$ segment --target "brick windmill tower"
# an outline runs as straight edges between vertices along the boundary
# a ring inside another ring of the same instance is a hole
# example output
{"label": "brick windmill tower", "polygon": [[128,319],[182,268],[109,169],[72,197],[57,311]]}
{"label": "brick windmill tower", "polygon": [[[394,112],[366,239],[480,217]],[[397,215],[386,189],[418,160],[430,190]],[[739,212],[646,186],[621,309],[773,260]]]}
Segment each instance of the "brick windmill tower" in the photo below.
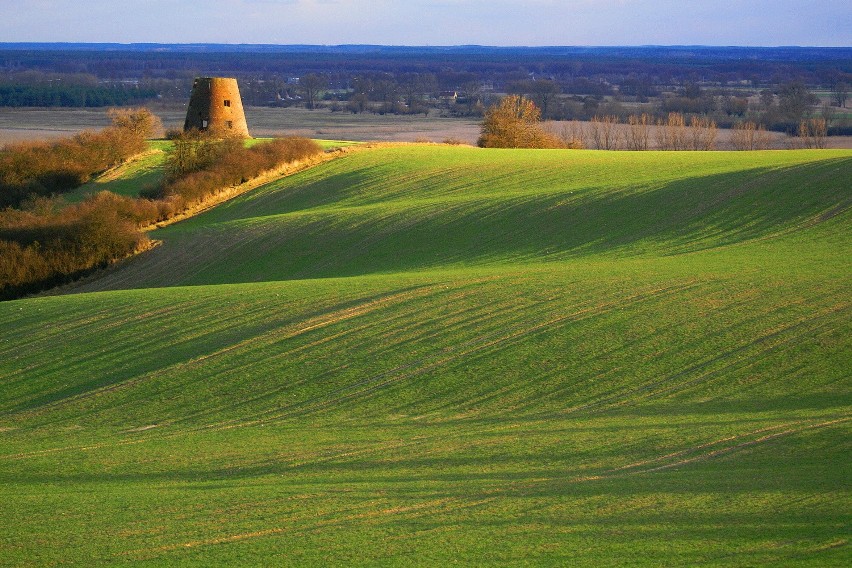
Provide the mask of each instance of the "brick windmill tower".
{"label": "brick windmill tower", "polygon": [[201,130],[215,130],[249,138],[249,133],[237,82],[235,78],[207,77],[195,78],[187,111],[184,130],[196,129]]}

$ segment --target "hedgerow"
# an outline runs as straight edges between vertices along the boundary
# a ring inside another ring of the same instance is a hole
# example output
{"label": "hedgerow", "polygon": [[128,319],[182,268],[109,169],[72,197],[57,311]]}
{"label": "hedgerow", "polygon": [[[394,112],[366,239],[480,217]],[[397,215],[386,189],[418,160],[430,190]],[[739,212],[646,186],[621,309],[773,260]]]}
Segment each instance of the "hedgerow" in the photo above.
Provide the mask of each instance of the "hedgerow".
{"label": "hedgerow", "polygon": [[7,209],[0,214],[0,298],[8,299],[68,282],[95,268],[103,267],[114,260],[142,249],[148,244],[148,237],[138,229],[140,223],[157,214],[157,204],[151,201],[127,198],[107,192],[101,192],[81,203],[58,209],[38,202],[33,210]]}
{"label": "hedgerow", "polygon": [[17,207],[25,200],[33,196],[46,196],[68,192],[88,181],[92,176],[122,162],[146,149],[146,139],[159,123],[158,119],[145,108],[111,112],[113,125],[98,132],[84,131],[69,138],[53,142],[20,143],[7,146],[0,151],[0,207]]}
{"label": "hedgerow", "polygon": [[[24,164],[26,168],[2,179],[18,189],[7,202],[18,206],[0,211],[0,299],[11,299],[69,282],[93,270],[146,248],[150,241],[140,228],[174,217],[227,187],[245,182],[268,170],[322,152],[314,141],[301,138],[279,139],[245,148],[242,140],[219,138],[212,134],[189,133],[178,138],[167,160],[167,176],[162,186],[140,198],[123,197],[106,191],[91,196],[79,204],[63,207],[60,200],[43,196],[77,186],[109,163],[139,149],[128,142],[127,128],[111,127],[99,133],[87,133],[50,145],[29,145],[25,148],[5,151],[0,159],[7,167],[6,172],[16,172],[14,164]],[[111,156],[105,148],[109,139],[116,141]]]}
{"label": "hedgerow", "polygon": [[246,148],[241,138],[218,137],[216,133],[189,131],[175,138],[173,147],[166,159],[166,176],[163,184],[152,197],[175,199],[179,207],[188,208],[227,187],[238,185],[280,165],[293,162],[320,153],[321,149],[314,141],[297,137],[276,139]]}

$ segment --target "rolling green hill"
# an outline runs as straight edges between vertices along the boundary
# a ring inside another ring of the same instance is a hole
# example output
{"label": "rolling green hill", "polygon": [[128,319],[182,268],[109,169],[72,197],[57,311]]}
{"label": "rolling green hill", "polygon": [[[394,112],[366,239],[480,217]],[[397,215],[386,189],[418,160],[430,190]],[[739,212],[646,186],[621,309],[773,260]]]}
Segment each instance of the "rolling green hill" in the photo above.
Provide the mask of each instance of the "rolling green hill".
{"label": "rolling green hill", "polygon": [[162,245],[60,295],[0,303],[0,519],[0,565],[447,565],[847,565],[850,560],[850,387],[852,282],[849,263],[852,153],[845,151],[694,153],[487,150],[423,145],[361,150],[251,192],[198,216],[151,233]]}

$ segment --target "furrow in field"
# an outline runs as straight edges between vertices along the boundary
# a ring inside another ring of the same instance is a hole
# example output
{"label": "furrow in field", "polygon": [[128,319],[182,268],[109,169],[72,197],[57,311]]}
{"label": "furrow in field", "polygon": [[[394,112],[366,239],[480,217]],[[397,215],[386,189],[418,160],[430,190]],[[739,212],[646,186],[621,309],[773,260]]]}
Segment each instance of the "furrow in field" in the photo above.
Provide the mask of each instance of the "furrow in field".
{"label": "furrow in field", "polygon": [[[269,355],[263,352],[262,359],[265,365],[274,366],[291,362],[298,356],[307,361],[315,356],[317,350],[341,348],[335,344],[347,339],[346,352],[357,352],[369,357],[381,358],[385,349],[399,349],[401,345],[411,343],[413,349],[424,349],[432,339],[445,340],[447,334],[481,326],[490,321],[505,318],[510,311],[522,311],[521,307],[507,307],[497,310],[463,302],[466,298],[481,294],[475,290],[454,287],[451,294],[441,287],[417,299],[430,301],[424,305],[414,302],[409,305],[398,305],[396,312],[378,314],[379,324],[374,317],[361,324],[347,326],[339,332],[322,336],[309,342],[292,347],[281,346]],[[194,421],[203,415],[215,415],[220,411],[229,411],[263,400],[269,400],[276,395],[309,382],[322,383],[351,365],[346,362],[342,362],[317,374],[293,377],[270,388],[258,385],[261,390],[236,402],[231,402],[184,415],[181,421]],[[434,303],[443,303],[456,308],[441,313],[441,327],[436,331],[432,324],[433,315],[427,318],[416,317],[435,309]],[[258,418],[266,414],[281,410],[277,406],[263,411],[215,423],[215,427],[222,427],[228,424],[240,423],[249,418]],[[476,286],[480,282],[474,281],[464,286]],[[236,371],[232,366],[227,373]]]}
{"label": "furrow in field", "polygon": [[425,295],[430,293],[430,287],[415,287],[414,289],[396,292],[370,299],[363,303],[319,315],[306,320],[282,327],[276,327],[269,331],[236,342],[207,353],[157,369],[152,372],[124,381],[100,387],[55,401],[21,413],[27,416],[43,413],[60,406],[71,405],[88,398],[94,397],[120,389],[127,389],[152,378],[202,364],[211,359],[224,356],[235,350],[254,344],[265,344],[278,342],[286,338],[291,338],[359,316],[381,308],[390,303],[401,302],[417,295]]}
{"label": "furrow in field", "polygon": [[401,517],[408,522],[423,516],[445,514],[451,511],[481,506],[493,501],[495,497],[473,500],[449,497],[423,501],[404,506],[397,506],[381,509],[371,509],[361,512],[354,512],[354,509],[335,512],[319,519],[314,516],[296,515],[284,519],[280,519],[278,523],[292,523],[284,526],[278,526],[246,532],[225,535],[210,539],[189,541],[147,549],[140,549],[124,552],[117,556],[132,556],[141,559],[150,559],[157,558],[164,554],[178,550],[233,543],[253,539],[268,537],[284,533],[292,537],[303,536],[322,528],[340,526],[344,526],[350,523],[393,517]]}
{"label": "furrow in field", "polygon": [[852,414],[831,420],[819,422],[807,421],[799,421],[771,426],[717,440],[647,460],[626,465],[600,475],[599,477],[609,477],[625,473],[630,474],[639,474],[660,471],[719,457],[780,438],[816,429],[831,427],[844,424],[852,420]]}
{"label": "furrow in field", "polygon": [[706,387],[709,382],[722,379],[732,370],[749,368],[779,349],[788,348],[794,343],[803,339],[817,336],[827,331],[834,331],[837,327],[837,320],[834,316],[848,311],[850,306],[836,306],[828,308],[809,317],[802,318],[756,336],[753,340],[710,361],[686,372],[678,374],[678,378],[687,376],[698,370],[703,370],[712,364],[727,358],[730,362],[718,368],[706,371],[686,382],[677,382],[676,378],[672,377],[647,386],[642,395],[634,399],[634,403],[642,399],[683,393],[698,386]]}
{"label": "furrow in field", "polygon": [[[690,364],[670,375],[626,387],[617,387],[596,400],[569,408],[571,412],[595,409],[599,411],[613,407],[638,404],[647,399],[664,396],[671,396],[699,386],[707,386],[708,382],[730,376],[732,371],[753,365],[762,357],[775,350],[791,344],[798,338],[807,337],[826,329],[831,329],[838,324],[837,316],[848,311],[850,307],[846,302],[827,307],[792,320],[778,318],[783,322],[773,328],[752,334],[747,341],[733,343],[733,348],[722,350],[699,362]],[[758,313],[753,316],[753,322],[760,322],[772,314]],[[738,327],[750,329],[749,320],[737,322]],[[782,312],[786,306],[778,306],[774,311]],[[718,334],[735,331],[719,329]]]}
{"label": "furrow in field", "polygon": [[[849,310],[848,304],[828,307],[813,314],[785,322],[775,328],[763,331],[753,337],[750,341],[712,357],[676,374],[641,386],[631,392],[630,399],[626,399],[620,404],[637,402],[642,399],[681,392],[714,379],[718,379],[734,368],[747,366],[754,363],[757,359],[802,337],[809,336],[822,330],[836,325],[835,316]],[[685,382],[679,380],[697,374],[699,375]],[[713,366],[721,362],[725,363],[719,367]]]}
{"label": "furrow in field", "polygon": [[[540,322],[533,323],[523,322],[511,329],[509,334],[503,328],[490,334],[473,339],[446,354],[441,353],[401,365],[386,372],[363,379],[294,406],[260,420],[278,420],[315,413],[323,409],[373,393],[392,384],[402,382],[497,347],[504,347],[527,336],[570,323],[597,316],[610,310],[619,309],[663,295],[676,293],[694,286],[694,284],[681,284],[662,288],[643,291],[629,297],[590,306]],[[260,421],[248,421],[239,425],[250,425]]]}

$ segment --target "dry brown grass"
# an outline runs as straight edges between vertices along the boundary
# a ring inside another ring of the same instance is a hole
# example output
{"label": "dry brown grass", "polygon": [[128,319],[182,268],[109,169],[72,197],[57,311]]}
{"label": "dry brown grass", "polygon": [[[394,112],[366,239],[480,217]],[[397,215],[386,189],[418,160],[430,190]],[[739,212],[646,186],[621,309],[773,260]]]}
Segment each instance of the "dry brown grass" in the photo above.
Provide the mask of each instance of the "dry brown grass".
{"label": "dry brown grass", "polygon": [[[480,122],[473,119],[444,118],[434,115],[427,117],[421,115],[405,116],[342,112],[288,108],[246,107],[245,111],[251,135],[257,137],[273,137],[298,136],[319,139],[362,141],[390,141],[413,142],[419,139],[440,142],[449,138],[462,140],[467,144],[474,144],[479,134]],[[28,140],[43,140],[54,139],[87,129],[103,128],[111,123],[105,109],[0,109],[0,144]],[[160,117],[166,129],[182,129],[186,109],[181,105],[148,105]]]}

